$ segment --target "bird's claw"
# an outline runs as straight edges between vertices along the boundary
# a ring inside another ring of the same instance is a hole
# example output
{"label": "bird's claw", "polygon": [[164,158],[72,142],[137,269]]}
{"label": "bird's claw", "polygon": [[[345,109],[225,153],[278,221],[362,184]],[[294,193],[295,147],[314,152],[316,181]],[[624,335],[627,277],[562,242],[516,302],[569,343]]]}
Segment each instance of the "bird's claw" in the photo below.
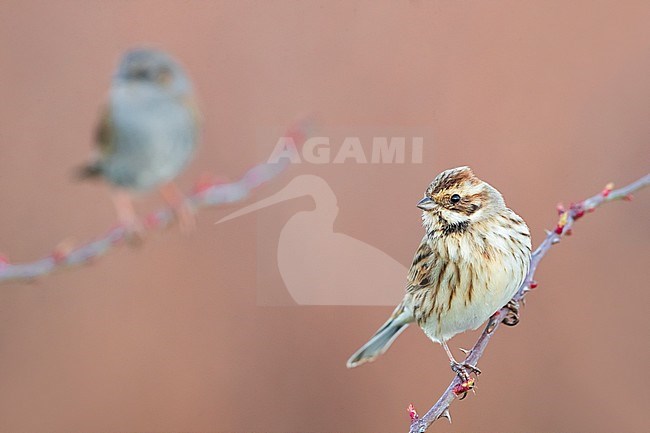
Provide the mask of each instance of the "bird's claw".
{"label": "bird's claw", "polygon": [[511,300],[505,307],[509,310],[506,315],[502,321],[503,324],[507,326],[516,326],[519,322],[519,303],[515,301]]}
{"label": "bird's claw", "polygon": [[451,368],[460,378],[464,382],[469,382],[471,374],[475,374],[477,377],[481,374],[481,370],[475,366],[466,363],[450,362]]}
{"label": "bird's claw", "polygon": [[140,247],[144,243],[145,237],[145,229],[139,221],[131,221],[121,224],[124,228],[124,238],[126,242],[129,246],[136,247]]}
{"label": "bird's claw", "polygon": [[195,229],[196,223],[195,210],[191,203],[190,204],[179,188],[172,182],[160,187],[160,192],[163,198],[170,207],[174,214],[182,232],[185,233],[190,233]]}
{"label": "bird's claw", "polygon": [[172,208],[179,223],[180,228],[183,233],[190,233],[194,231],[196,227],[196,220],[195,211],[192,206],[184,202],[179,206]]}

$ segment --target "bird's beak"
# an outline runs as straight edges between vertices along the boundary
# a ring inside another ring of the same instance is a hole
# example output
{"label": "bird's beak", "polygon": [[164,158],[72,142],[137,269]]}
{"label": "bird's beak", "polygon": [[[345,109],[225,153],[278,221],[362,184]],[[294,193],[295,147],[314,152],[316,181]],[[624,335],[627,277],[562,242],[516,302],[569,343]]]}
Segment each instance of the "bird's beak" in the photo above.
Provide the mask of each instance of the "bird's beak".
{"label": "bird's beak", "polygon": [[233,219],[240,217],[244,215],[258,210],[296,197],[292,196],[294,195],[286,194],[285,188],[277,193],[242,208],[224,217],[214,224],[219,224],[227,221]]}
{"label": "bird's beak", "polygon": [[227,221],[261,209],[282,202],[306,195],[310,195],[310,189],[312,186],[304,179],[308,176],[299,176],[291,181],[281,190],[270,196],[242,208],[224,217],[214,224],[219,224]]}
{"label": "bird's beak", "polygon": [[424,197],[423,199],[418,202],[417,207],[425,211],[429,211],[433,209],[435,206],[435,202],[429,198],[428,197]]}

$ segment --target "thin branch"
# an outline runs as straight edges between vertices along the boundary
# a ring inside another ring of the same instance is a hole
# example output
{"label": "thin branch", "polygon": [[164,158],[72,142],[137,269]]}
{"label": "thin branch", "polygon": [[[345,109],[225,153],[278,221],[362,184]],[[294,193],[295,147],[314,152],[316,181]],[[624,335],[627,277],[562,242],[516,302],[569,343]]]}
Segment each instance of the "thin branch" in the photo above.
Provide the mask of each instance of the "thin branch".
{"label": "thin branch", "polygon": [[[82,245],[71,248],[61,245],[57,247],[47,256],[31,262],[21,263],[11,263],[4,257],[0,257],[0,283],[16,280],[27,280],[48,274],[56,270],[90,263],[107,252],[112,248],[128,240],[130,233],[127,228],[120,224],[111,228],[103,235]],[[274,156],[274,162],[263,162],[251,168],[238,180],[230,183],[212,182],[197,185],[192,193],[186,197],[187,203],[194,209],[210,207],[242,201],[248,197],[252,190],[268,182],[286,169],[291,159],[290,153],[296,151],[287,146],[280,154]],[[143,221],[144,231],[150,231],[159,230],[168,226],[174,222],[175,214],[171,208],[164,208],[147,215]],[[292,127],[285,132],[285,137],[291,138],[297,147],[305,140],[304,128],[308,125],[303,122]]]}
{"label": "thin branch", "polygon": [[[612,183],[608,184],[602,192],[571,206],[566,211],[562,206],[558,205],[559,220],[554,231],[548,231],[545,239],[532,254],[530,270],[524,282],[512,300],[520,303],[525,297],[526,293],[537,285],[534,279],[534,275],[540,262],[553,245],[559,243],[562,236],[570,235],[574,222],[604,203],[620,199],[631,200],[633,192],[650,185],[650,173],[636,181],[622,188],[614,190]],[[409,411],[412,420],[409,433],[424,433],[435,420],[443,417],[451,420],[449,413],[449,405],[459,396],[463,396],[472,389],[474,383],[472,379],[464,383],[457,375],[433,406],[424,416],[419,417],[413,408],[409,406]],[[493,316],[483,332],[467,356],[465,362],[471,365],[476,365],[495,331],[508,312],[508,308],[503,308]]]}

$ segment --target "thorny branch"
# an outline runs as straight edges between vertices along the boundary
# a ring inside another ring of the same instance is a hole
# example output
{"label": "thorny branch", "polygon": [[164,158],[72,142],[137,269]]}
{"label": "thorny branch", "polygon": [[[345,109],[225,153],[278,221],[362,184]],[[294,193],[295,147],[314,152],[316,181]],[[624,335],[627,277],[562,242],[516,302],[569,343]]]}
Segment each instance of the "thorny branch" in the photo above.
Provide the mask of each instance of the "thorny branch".
{"label": "thorny branch", "polygon": [[[103,235],[82,245],[73,248],[69,248],[61,246],[57,247],[45,257],[31,262],[23,263],[12,263],[5,257],[0,256],[0,283],[15,280],[27,280],[48,274],[58,269],[91,263],[98,257],[103,255],[112,248],[128,240],[129,230],[120,224],[111,228]],[[240,201],[246,199],[252,190],[271,180],[285,170],[289,164],[290,158],[281,154],[276,157],[274,162],[263,162],[249,169],[239,180],[230,183],[214,182],[200,182],[186,199],[192,209],[222,205]],[[172,209],[164,208],[150,214],[143,219],[144,231],[152,231],[164,228],[173,223],[175,215]],[[298,147],[306,138],[304,128],[309,125],[300,123],[285,131],[285,137],[290,137]],[[282,152],[287,153],[296,149],[287,149]]]}
{"label": "thorny branch", "polygon": [[[534,275],[541,260],[553,245],[559,243],[562,236],[570,235],[574,222],[604,203],[620,199],[631,200],[633,192],[650,185],[650,173],[634,182],[622,188],[614,190],[611,183],[606,186],[602,192],[571,206],[566,211],[562,205],[558,205],[559,219],[555,229],[547,232],[547,236],[532,254],[530,270],[524,282],[515,295],[512,301],[521,302],[524,298],[526,293],[537,286]],[[462,397],[475,386],[473,379],[463,383],[457,375],[440,398],[424,416],[419,417],[412,405],[407,409],[411,417],[411,423],[409,433],[424,433],[432,423],[440,418],[446,418],[451,422],[449,406],[458,396]],[[474,346],[468,353],[465,362],[470,365],[476,365],[483,353],[490,339],[508,312],[508,308],[503,308],[493,316]]]}

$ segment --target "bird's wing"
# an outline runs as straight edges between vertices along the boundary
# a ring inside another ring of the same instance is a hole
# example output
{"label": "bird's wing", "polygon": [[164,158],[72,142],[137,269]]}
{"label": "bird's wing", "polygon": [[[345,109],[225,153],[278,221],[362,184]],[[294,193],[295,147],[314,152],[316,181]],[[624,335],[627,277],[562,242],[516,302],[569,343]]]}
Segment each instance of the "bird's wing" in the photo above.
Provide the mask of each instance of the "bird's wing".
{"label": "bird's wing", "polygon": [[109,108],[105,106],[102,111],[99,122],[95,131],[95,141],[100,154],[100,159],[113,153],[114,149],[112,121]]}
{"label": "bird's wing", "polygon": [[112,130],[110,111],[106,105],[101,112],[99,121],[95,130],[95,151],[91,157],[90,162],[77,169],[76,174],[76,178],[83,179],[94,178],[102,175],[102,161],[115,152],[114,143],[114,138]]}
{"label": "bird's wing", "polygon": [[426,236],[422,240],[414,256],[414,258],[407,277],[408,280],[407,293],[413,293],[427,286],[430,282],[430,276],[433,251],[430,246]]}
{"label": "bird's wing", "polygon": [[199,130],[203,123],[203,118],[197,102],[196,97],[192,94],[183,97],[184,101],[183,105],[187,106],[191,114],[192,119],[194,123],[195,130]]}

